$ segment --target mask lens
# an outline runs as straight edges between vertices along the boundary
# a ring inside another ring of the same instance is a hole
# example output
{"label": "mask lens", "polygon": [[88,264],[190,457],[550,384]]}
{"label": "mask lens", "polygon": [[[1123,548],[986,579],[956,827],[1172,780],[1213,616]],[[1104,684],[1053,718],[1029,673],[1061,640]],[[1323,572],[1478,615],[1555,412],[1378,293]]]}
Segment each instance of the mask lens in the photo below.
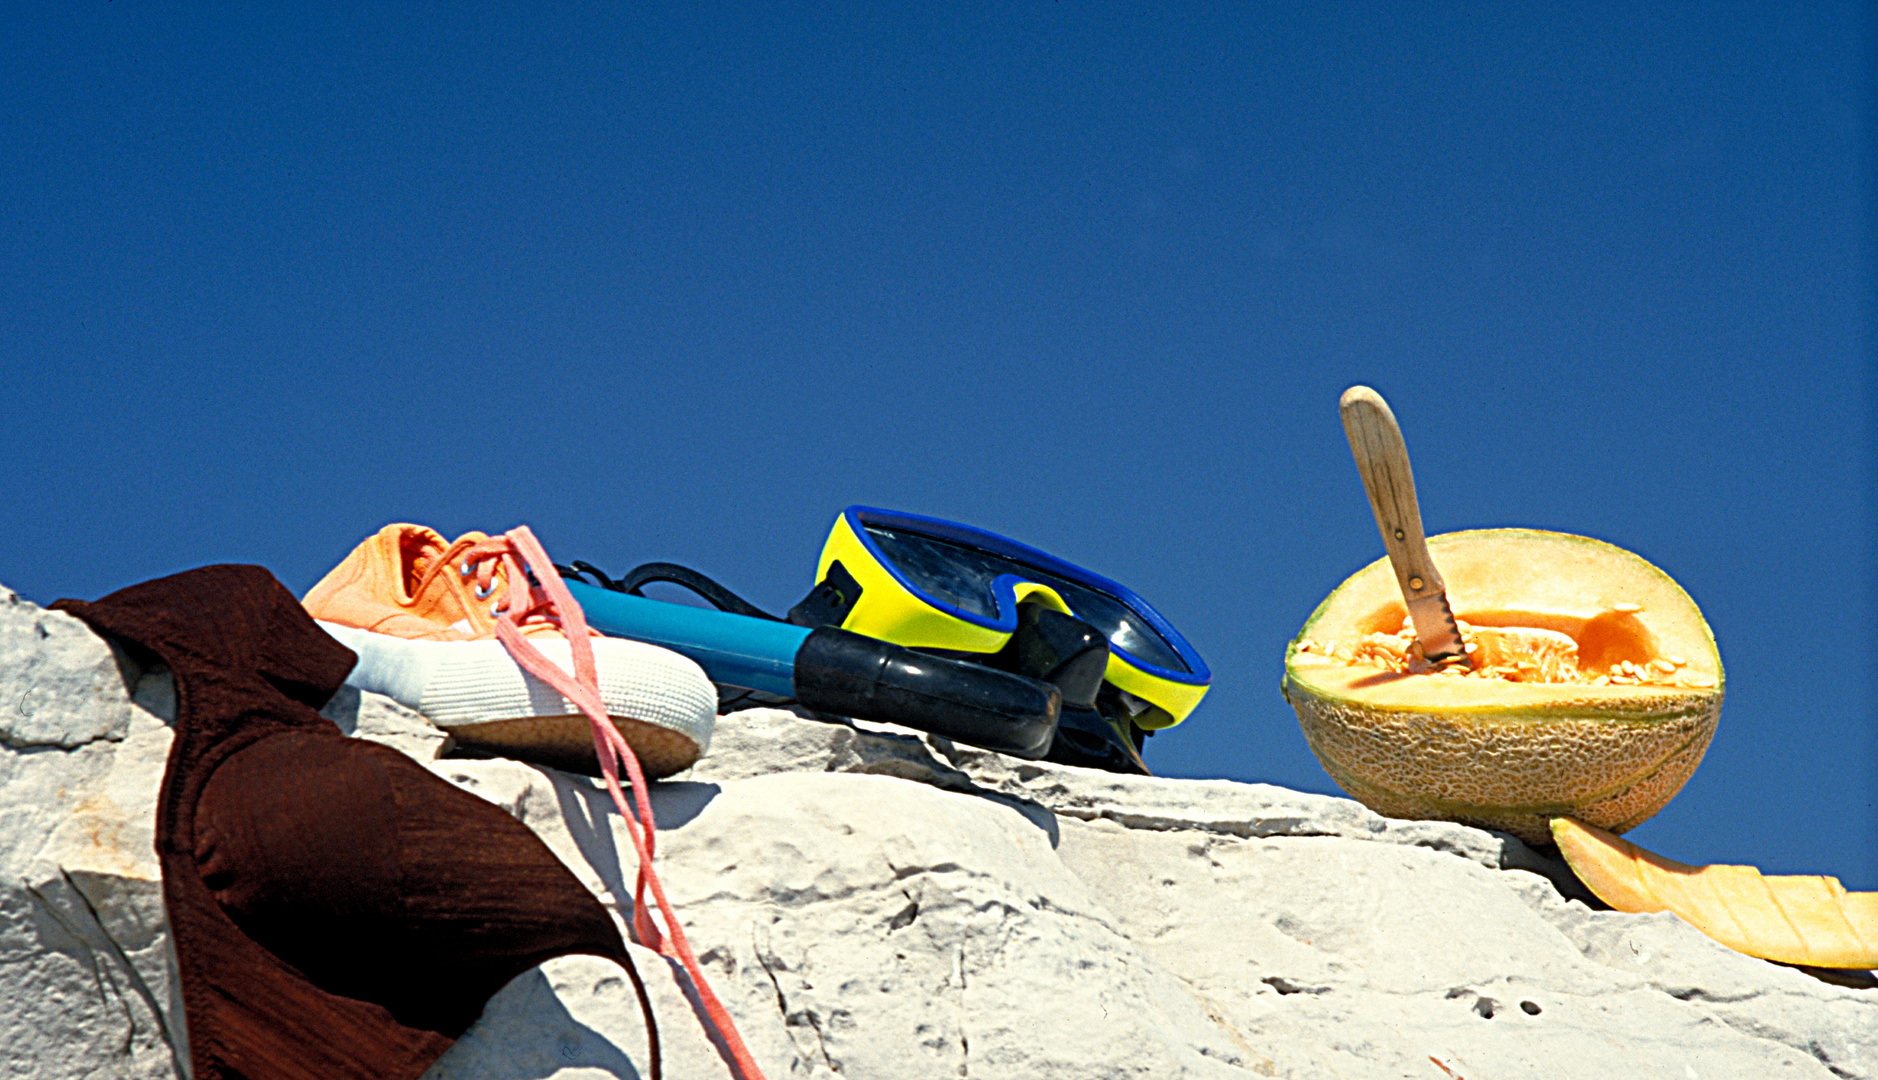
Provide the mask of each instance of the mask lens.
{"label": "mask lens", "polygon": [[1178,654],[1145,619],[1118,598],[1050,572],[970,546],[902,530],[865,523],[866,532],[901,575],[924,592],[963,611],[988,619],[998,618],[992,585],[999,576],[1013,573],[1024,580],[1046,585],[1057,592],[1077,617],[1097,628],[1116,648],[1156,666],[1185,673],[1191,670]]}
{"label": "mask lens", "polygon": [[900,574],[930,596],[970,613],[988,619],[998,618],[991,584],[998,576],[1011,570],[1009,562],[979,550],[912,533],[868,524],[865,528],[870,537]]}

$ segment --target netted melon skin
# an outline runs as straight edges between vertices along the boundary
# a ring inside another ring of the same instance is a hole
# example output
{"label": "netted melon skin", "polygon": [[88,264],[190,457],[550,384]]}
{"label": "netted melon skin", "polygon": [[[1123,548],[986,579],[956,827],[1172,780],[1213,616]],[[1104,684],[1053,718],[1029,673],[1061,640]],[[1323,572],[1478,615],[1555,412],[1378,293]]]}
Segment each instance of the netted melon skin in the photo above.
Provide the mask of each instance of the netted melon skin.
{"label": "netted melon skin", "polygon": [[1567,703],[1538,718],[1376,709],[1316,697],[1287,679],[1284,688],[1314,755],[1341,789],[1379,814],[1400,818],[1446,820],[1509,832],[1534,845],[1551,846],[1550,818],[1569,815],[1619,834],[1643,822],[1667,804],[1696,770],[1717,726],[1721,705],[1721,692],[1664,695],[1635,702],[1623,713],[1614,713],[1606,701],[1597,715],[1572,716]]}

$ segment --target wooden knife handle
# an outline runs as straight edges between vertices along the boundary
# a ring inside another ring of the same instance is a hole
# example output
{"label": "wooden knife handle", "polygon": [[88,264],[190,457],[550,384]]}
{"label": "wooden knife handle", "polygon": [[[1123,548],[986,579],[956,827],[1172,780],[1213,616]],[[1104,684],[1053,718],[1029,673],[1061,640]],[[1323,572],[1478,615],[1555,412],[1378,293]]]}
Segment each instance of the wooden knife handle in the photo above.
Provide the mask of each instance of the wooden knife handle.
{"label": "wooden knife handle", "polygon": [[1405,601],[1445,594],[1445,585],[1428,551],[1405,442],[1391,409],[1380,395],[1364,385],[1350,387],[1340,398],[1340,411],[1345,432]]}

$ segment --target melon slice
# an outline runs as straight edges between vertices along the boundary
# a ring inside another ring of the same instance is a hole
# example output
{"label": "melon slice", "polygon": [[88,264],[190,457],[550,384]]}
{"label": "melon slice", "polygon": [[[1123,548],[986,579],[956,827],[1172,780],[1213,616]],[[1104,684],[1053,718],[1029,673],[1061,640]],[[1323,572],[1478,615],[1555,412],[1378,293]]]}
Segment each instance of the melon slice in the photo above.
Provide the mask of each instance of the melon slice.
{"label": "melon slice", "polygon": [[1598,540],[1539,530],[1497,529],[1444,534],[1427,540],[1468,646],[1471,668],[1438,670],[1422,663],[1391,566],[1382,558],[1346,580],[1315,611],[1288,648],[1283,689],[1319,762],[1345,792],[1386,816],[1443,819],[1511,832],[1532,844],[1550,845],[1550,819],[1570,815],[1618,833],[1647,820],[1679,790],[1699,763],[1716,727],[1723,695],[1721,662],[1712,634],[1696,606],[1672,579],[1638,556]]}
{"label": "melon slice", "polygon": [[1755,867],[1728,865],[1689,866],[1654,854],[1599,828],[1561,817],[1551,823],[1552,836],[1576,875],[1595,895],[1618,911],[1637,913],[1671,911],[1713,939],[1746,954],[1780,962],[1831,968],[1878,969],[1878,893],[1848,893],[1836,878],[1821,876],[1763,876]]}

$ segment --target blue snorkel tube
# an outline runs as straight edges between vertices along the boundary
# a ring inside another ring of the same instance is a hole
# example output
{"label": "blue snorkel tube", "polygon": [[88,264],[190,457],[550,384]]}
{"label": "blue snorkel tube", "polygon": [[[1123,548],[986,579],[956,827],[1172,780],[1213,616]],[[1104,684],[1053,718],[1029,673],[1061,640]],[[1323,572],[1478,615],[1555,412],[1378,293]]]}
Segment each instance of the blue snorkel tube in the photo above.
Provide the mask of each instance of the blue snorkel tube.
{"label": "blue snorkel tube", "polygon": [[1062,697],[1057,685],[968,662],[943,658],[829,626],[811,629],[785,622],[655,600],[567,579],[565,584],[583,610],[589,625],[603,633],[667,647],[698,662],[711,681],[793,699],[814,711],[911,727],[964,743],[1023,758],[1040,759],[1049,751],[1061,715]]}

